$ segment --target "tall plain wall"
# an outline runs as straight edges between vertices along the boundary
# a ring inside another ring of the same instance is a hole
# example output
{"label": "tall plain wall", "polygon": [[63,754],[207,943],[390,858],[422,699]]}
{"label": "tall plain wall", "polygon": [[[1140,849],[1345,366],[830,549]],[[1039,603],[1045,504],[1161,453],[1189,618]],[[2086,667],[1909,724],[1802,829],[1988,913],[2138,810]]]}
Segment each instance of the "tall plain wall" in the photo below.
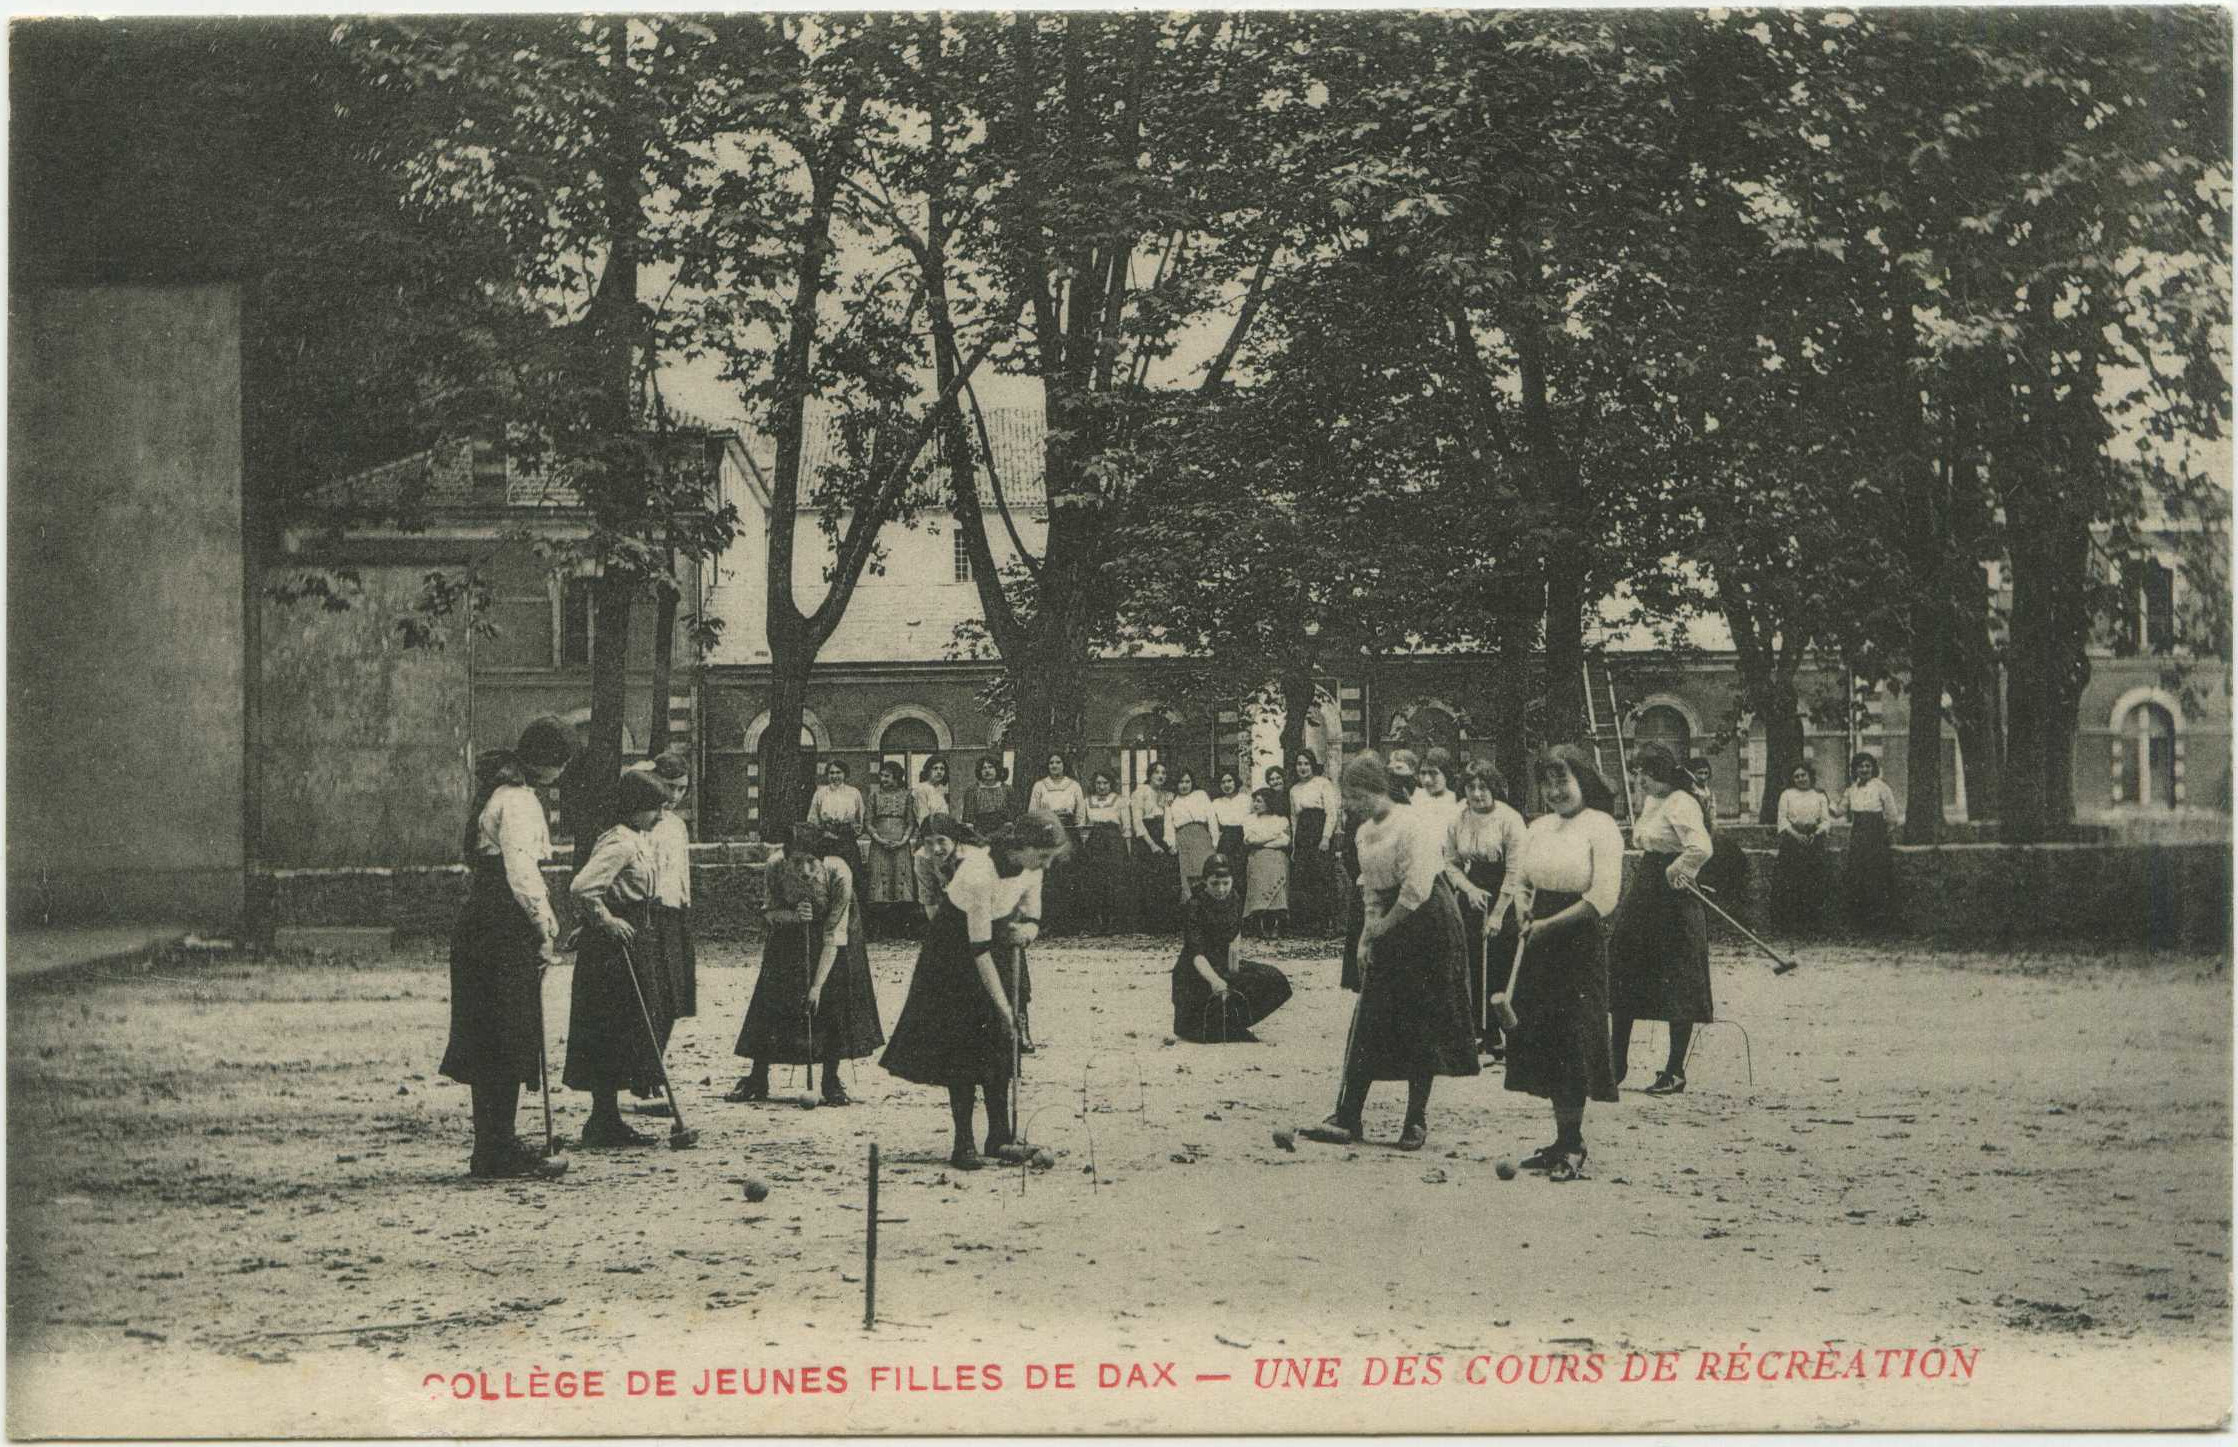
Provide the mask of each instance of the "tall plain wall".
{"label": "tall plain wall", "polygon": [[426,566],[359,567],[360,586],[346,610],[330,611],[313,602],[262,603],[258,852],[262,863],[284,867],[447,864],[458,861],[470,784],[468,648],[407,649],[395,625],[418,596]]}
{"label": "tall plain wall", "polygon": [[229,927],[241,913],[244,872],[245,705],[239,299],[231,285],[63,287],[11,294],[9,355],[7,854],[11,923],[152,919]]}

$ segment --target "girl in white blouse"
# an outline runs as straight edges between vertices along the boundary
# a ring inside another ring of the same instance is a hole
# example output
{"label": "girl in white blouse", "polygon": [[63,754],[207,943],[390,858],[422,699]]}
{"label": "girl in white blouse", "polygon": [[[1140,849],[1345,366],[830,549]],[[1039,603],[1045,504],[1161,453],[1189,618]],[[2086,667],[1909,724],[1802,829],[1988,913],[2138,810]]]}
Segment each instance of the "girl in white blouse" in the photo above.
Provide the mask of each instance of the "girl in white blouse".
{"label": "girl in white blouse", "polygon": [[666,981],[649,916],[655,881],[649,837],[669,796],[652,774],[630,771],[622,773],[615,795],[616,823],[599,836],[588,861],[570,883],[570,894],[584,923],[572,986],[564,1084],[593,1096],[593,1110],[581,1136],[584,1148],[645,1146],[654,1138],[629,1127],[618,1113],[618,1093],[625,1088],[641,1096],[654,1095],[662,1080],[660,1044],[674,1021]]}
{"label": "girl in white blouse", "polygon": [[916,809],[916,818],[920,821],[939,815],[953,815],[948,793],[949,767],[945,758],[935,755],[927,758],[921,767],[918,782],[913,786],[912,793]]}
{"label": "girl in white blouse", "polygon": [[1611,812],[1612,793],[1583,748],[1566,743],[1549,749],[1535,764],[1542,799],[1551,812],[1531,822],[1523,846],[1522,872],[1532,903],[1523,931],[1523,955],[1510,1003],[1520,1022],[1509,1042],[1505,1089],[1546,1097],[1552,1103],[1557,1139],[1522,1161],[1523,1168],[1548,1171],[1554,1180],[1574,1180],[1582,1176],[1587,1153],[1581,1130],[1586,1100],[1617,1101],[1608,1036],[1608,970],[1603,920],[1616,909],[1622,884],[1624,840]]}
{"label": "girl in white blouse", "polygon": [[1448,876],[1460,899],[1469,952],[1471,999],[1483,1047],[1497,1059],[1503,1056],[1502,1034],[1487,1010],[1487,995],[1498,988],[1512,959],[1523,880],[1519,867],[1526,826],[1522,816],[1506,801],[1507,783],[1497,767],[1484,759],[1470,765],[1464,783],[1465,807],[1448,823],[1445,847]]}
{"label": "girl in white blouse", "polygon": [[1186,903],[1201,876],[1204,860],[1213,852],[1218,826],[1211,799],[1197,784],[1194,771],[1184,768],[1178,775],[1175,792],[1167,805],[1166,821],[1179,871],[1180,901]]}
{"label": "girl in white blouse", "polygon": [[1814,765],[1806,761],[1797,764],[1777,804],[1777,829],[1779,845],[1771,904],[1774,923],[1790,933],[1806,932],[1816,925],[1826,889],[1827,834],[1832,820],[1831,805],[1824,793],[1818,789]]}
{"label": "girl in white blouse", "polygon": [[1879,762],[1870,752],[1859,751],[1851,762],[1851,783],[1843,797],[1843,810],[1851,824],[1845,857],[1843,887],[1845,908],[1852,925],[1869,932],[1884,925],[1893,892],[1893,860],[1890,848],[1894,828],[1902,826],[1903,814],[1892,789],[1881,776]]}
{"label": "girl in white blouse", "polygon": [[1153,932],[1162,931],[1172,913],[1173,848],[1166,815],[1173,796],[1167,786],[1169,772],[1163,761],[1153,761],[1145,772],[1144,780],[1128,797],[1128,821],[1134,880],[1134,909],[1136,926]]}
{"label": "girl in white blouse", "polygon": [[975,1102],[983,1098],[988,1119],[987,1151],[992,1154],[1015,1139],[1008,1095],[1020,1042],[1019,1005],[1008,973],[1014,968],[1004,956],[1031,943],[1037,935],[1043,869],[1066,848],[1066,833],[1051,815],[1029,812],[984,848],[968,843],[957,847],[957,863],[918,955],[906,1001],[880,1063],[901,1079],[947,1089],[954,1128],[950,1164],[960,1170],[978,1170],[985,1164],[972,1134]]}
{"label": "girl in white blouse", "polygon": [[1292,888],[1293,918],[1302,931],[1320,935],[1341,915],[1339,885],[1334,866],[1334,850],[1340,827],[1341,801],[1334,783],[1321,772],[1319,760],[1311,750],[1300,750],[1293,764],[1293,781],[1287,795],[1293,839]]}
{"label": "girl in white blouse", "polygon": [[1444,875],[1443,829],[1433,816],[1389,799],[1390,779],[1379,756],[1367,751],[1346,762],[1342,784],[1344,806],[1362,821],[1355,838],[1365,919],[1357,946],[1360,992],[1348,1037],[1337,1109],[1307,1138],[1347,1145],[1362,1139],[1364,1099],[1374,1081],[1403,1080],[1407,1085],[1406,1114],[1398,1143],[1400,1150],[1420,1150],[1426,1142],[1426,1108],[1434,1076],[1478,1074],[1477,1036],[1469,1012],[1462,925],[1451,885]]}
{"label": "girl in white blouse", "polygon": [[550,847],[546,814],[535,787],[552,783],[570,761],[574,732],[557,717],[533,720],[511,750],[490,750],[476,758],[476,793],[469,808],[464,848],[471,870],[471,889],[453,930],[450,958],[450,1031],[440,1073],[470,1087],[474,1140],[469,1172],[477,1178],[551,1176],[566,1168],[521,1145],[514,1133],[521,1087],[543,1082],[542,977],[544,966],[558,961],[559,929],[541,871]]}
{"label": "girl in white blouse", "polygon": [[[1050,753],[1045,764],[1045,776],[1035,781],[1029,793],[1028,810],[1048,813],[1060,821],[1075,846],[1086,824],[1086,793],[1079,779],[1070,775],[1068,760],[1060,753]],[[1054,934],[1073,928],[1081,911],[1077,873],[1071,864],[1057,861],[1045,871],[1043,932]]]}
{"label": "girl in white blouse", "polygon": [[652,774],[668,793],[668,800],[651,832],[650,843],[655,882],[652,922],[659,943],[657,956],[667,970],[674,1016],[680,1018],[696,1015],[696,951],[690,925],[691,887],[690,831],[679,809],[689,789],[689,771],[680,754],[666,752],[637,767]]}
{"label": "girl in white blouse", "polygon": [[1684,1064],[1694,1025],[1714,1020],[1704,908],[1690,887],[1714,851],[1706,816],[1679,761],[1667,748],[1650,742],[1635,753],[1631,762],[1644,801],[1634,822],[1632,844],[1643,853],[1613,921],[1610,938],[1611,1052],[1616,1082],[1625,1079],[1633,1022],[1640,1018],[1669,1023],[1669,1051],[1665,1067],[1646,1093],[1672,1095],[1685,1089]]}

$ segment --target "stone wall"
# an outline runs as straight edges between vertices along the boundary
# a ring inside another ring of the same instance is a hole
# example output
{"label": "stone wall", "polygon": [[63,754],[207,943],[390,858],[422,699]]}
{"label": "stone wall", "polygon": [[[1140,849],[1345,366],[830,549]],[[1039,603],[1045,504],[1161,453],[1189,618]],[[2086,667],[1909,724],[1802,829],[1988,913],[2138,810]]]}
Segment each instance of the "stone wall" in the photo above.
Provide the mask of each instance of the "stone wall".
{"label": "stone wall", "polygon": [[[2035,846],[1959,845],[1895,849],[1898,902],[1889,934],[1904,939],[1992,948],[2023,945],[2182,946],[2197,949],[2228,948],[2231,917],[2231,851],[2226,843],[2151,847],[2111,844],[2064,844]],[[273,871],[257,877],[253,891],[260,937],[286,925],[370,925],[394,928],[411,937],[446,936],[466,889],[465,870],[453,867]],[[700,940],[736,941],[758,936],[765,845],[737,844],[694,847],[694,930]],[[1777,856],[1751,849],[1751,879],[1744,921],[1763,934]],[[568,869],[547,869],[547,885],[565,918]],[[1827,900],[1828,928],[1839,932],[1838,899]]]}

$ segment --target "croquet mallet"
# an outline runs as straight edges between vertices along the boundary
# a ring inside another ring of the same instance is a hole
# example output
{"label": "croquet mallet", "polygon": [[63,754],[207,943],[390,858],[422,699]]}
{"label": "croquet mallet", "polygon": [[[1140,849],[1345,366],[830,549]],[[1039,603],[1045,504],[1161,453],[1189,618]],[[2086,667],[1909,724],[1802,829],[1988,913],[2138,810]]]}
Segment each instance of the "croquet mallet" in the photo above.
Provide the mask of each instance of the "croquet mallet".
{"label": "croquet mallet", "polygon": [[1778,976],[1798,969],[1798,962],[1784,956],[1740,923],[1715,903],[1695,881],[1689,880],[1682,886],[1727,924],[1754,944],[1774,962],[1773,973]]}
{"label": "croquet mallet", "polygon": [[1510,971],[1503,989],[1488,1000],[1488,1008],[1498,1020],[1504,1033],[1517,1029],[1519,1018],[1511,1005],[1520,968],[1529,939],[1527,927],[1528,921],[1523,921],[1519,923],[1518,941],[1512,957]]}
{"label": "croquet mallet", "polygon": [[543,1154],[548,1158],[558,1154],[558,1149],[554,1131],[549,1089],[548,1051],[544,1009],[545,962],[540,959],[536,966],[537,1019],[540,1063],[540,1090],[542,1105],[545,1143]]}
{"label": "croquet mallet", "polygon": [[632,953],[627,943],[617,941],[648,1038],[652,1048],[664,1091],[670,1103],[673,1114],[668,1144],[672,1150],[690,1149],[696,1145],[699,1133],[685,1128],[680,1101],[666,1067],[663,1049],[643,994]]}

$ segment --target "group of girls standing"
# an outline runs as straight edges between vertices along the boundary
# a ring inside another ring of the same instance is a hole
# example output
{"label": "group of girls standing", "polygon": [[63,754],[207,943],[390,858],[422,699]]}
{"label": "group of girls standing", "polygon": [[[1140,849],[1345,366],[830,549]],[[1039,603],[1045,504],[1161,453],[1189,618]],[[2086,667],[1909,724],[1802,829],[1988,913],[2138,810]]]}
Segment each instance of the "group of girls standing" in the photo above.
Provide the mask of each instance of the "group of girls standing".
{"label": "group of girls standing", "polygon": [[[1561,744],[1533,763],[1545,813],[1528,825],[1504,798],[1504,780],[1490,763],[1471,763],[1452,796],[1453,760],[1442,750],[1358,756],[1344,770],[1343,797],[1358,880],[1358,926],[1348,941],[1344,983],[1360,992],[1342,1059],[1336,1110],[1307,1137],[1341,1144],[1361,1140],[1363,1104],[1372,1082],[1396,1080],[1408,1085],[1399,1147],[1419,1150],[1428,1140],[1427,1108],[1434,1078],[1477,1074],[1480,1051],[1504,1061],[1506,1089],[1548,1099],[1554,1111],[1555,1139],[1522,1162],[1561,1181],[1582,1177],[1587,1157],[1582,1121],[1587,1100],[1615,1101],[1627,1070],[1632,1025],[1642,1018],[1670,1023],[1671,1053],[1646,1094],[1681,1092],[1692,1028],[1713,1018],[1704,914],[1694,881],[1715,847],[1706,810],[1680,760],[1658,745],[1643,747],[1632,765],[1646,800],[1633,826],[1642,857],[1626,885],[1622,834],[1607,784],[1583,749]],[[1504,1037],[1491,1020],[1493,1002],[1504,994],[1518,1022]]]}
{"label": "group of girls standing", "polygon": [[1835,890],[1828,845],[1833,821],[1846,816],[1851,826],[1839,888],[1843,917],[1851,927],[1869,932],[1884,924],[1893,888],[1892,828],[1903,824],[1902,812],[1893,791],[1881,776],[1877,758],[1860,750],[1850,761],[1850,784],[1835,801],[1818,788],[1815,767],[1808,761],[1797,764],[1776,806],[1779,849],[1773,896],[1774,923],[1786,931],[1805,934],[1819,927],[1824,902]]}
{"label": "group of girls standing", "polygon": [[[550,848],[548,820],[538,790],[555,782],[574,757],[574,733],[563,721],[546,716],[527,725],[513,748],[479,756],[463,846],[473,877],[452,937],[450,1032],[440,1071],[471,1088],[474,1141],[469,1173],[479,1179],[557,1176],[566,1166],[520,1143],[515,1130],[521,1089],[544,1081],[543,970],[561,958],[559,923],[541,873]],[[563,1084],[593,1098],[581,1144],[589,1148],[645,1145],[652,1139],[626,1125],[618,1106],[623,1089],[648,1098],[664,1090],[662,1055],[676,1019],[696,1013],[696,968],[688,917],[690,894],[688,834],[676,809],[690,784],[682,759],[668,753],[623,772],[614,787],[614,822],[598,838],[570,887],[582,941],[572,984]]]}

